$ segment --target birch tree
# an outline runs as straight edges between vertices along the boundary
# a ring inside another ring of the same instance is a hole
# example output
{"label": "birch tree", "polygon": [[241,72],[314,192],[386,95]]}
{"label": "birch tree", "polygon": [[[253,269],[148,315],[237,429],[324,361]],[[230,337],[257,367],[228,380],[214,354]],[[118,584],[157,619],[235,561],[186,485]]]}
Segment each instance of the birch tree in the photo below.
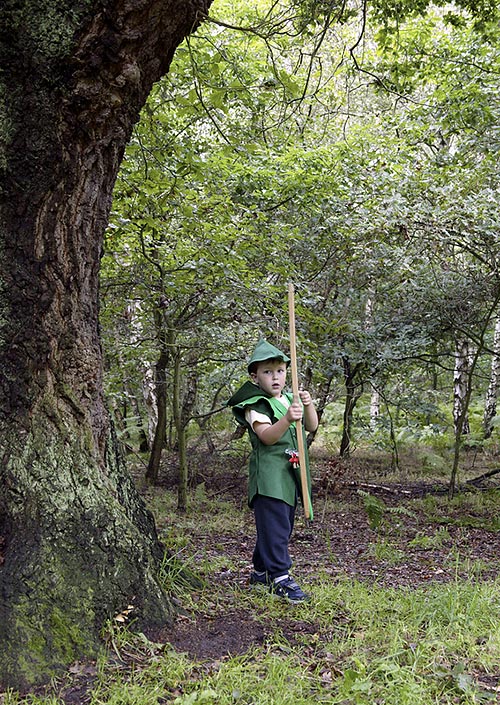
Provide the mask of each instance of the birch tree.
{"label": "birch tree", "polygon": [[466,402],[467,394],[470,385],[471,363],[471,359],[470,342],[465,339],[458,339],[455,344],[453,384],[453,415],[455,432],[455,436],[466,435],[470,432]]}
{"label": "birch tree", "polygon": [[493,431],[493,422],[496,415],[498,395],[500,380],[500,317],[497,316],[495,323],[491,364],[490,378],[486,394],[483,421],[483,431],[485,440],[490,437]]}

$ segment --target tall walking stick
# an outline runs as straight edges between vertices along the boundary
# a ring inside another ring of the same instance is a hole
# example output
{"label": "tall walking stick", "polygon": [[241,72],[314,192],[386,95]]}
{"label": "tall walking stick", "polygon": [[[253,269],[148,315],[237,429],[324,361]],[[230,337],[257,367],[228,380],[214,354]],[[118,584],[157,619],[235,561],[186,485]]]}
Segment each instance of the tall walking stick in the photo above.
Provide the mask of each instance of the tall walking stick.
{"label": "tall walking stick", "polygon": [[[290,350],[293,402],[300,402],[296,350],[295,317],[294,288],[293,283],[289,282],[288,287],[289,330],[290,342]],[[307,476],[306,460],[301,420],[296,421],[297,448],[298,452],[302,497],[305,519],[312,519]]]}

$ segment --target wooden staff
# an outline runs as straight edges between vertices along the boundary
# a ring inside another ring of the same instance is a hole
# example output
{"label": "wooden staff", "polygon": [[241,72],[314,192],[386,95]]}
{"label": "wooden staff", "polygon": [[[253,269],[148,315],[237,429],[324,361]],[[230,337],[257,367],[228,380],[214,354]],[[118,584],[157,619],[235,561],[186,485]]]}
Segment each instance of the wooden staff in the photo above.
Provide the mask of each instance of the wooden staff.
{"label": "wooden staff", "polygon": [[[289,281],[288,289],[289,326],[291,369],[292,384],[293,402],[300,402],[298,376],[296,349],[295,318],[294,289],[294,285]],[[307,471],[306,460],[302,427],[302,420],[295,421],[297,440],[302,497],[305,519],[312,519],[307,478]]]}

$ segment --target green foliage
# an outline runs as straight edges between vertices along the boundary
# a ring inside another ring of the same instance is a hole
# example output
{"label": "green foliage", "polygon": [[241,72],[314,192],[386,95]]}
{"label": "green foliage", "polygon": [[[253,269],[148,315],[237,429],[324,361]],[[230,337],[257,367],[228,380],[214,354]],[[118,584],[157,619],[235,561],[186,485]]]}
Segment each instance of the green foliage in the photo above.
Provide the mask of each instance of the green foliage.
{"label": "green foliage", "polygon": [[446,538],[449,530],[445,527],[452,526],[475,527],[494,532],[499,531],[500,525],[495,507],[498,500],[498,488],[487,491],[476,491],[472,490],[460,493],[450,501],[446,496],[438,497],[431,495],[424,498],[421,503],[428,519],[442,525],[438,534]]}
{"label": "green foliage", "polygon": [[[170,74],[154,88],[131,141],[115,191],[114,210],[102,265],[102,320],[108,367],[106,378],[109,395],[127,407],[127,414],[145,416],[141,393],[141,375],[163,355],[168,357],[166,387],[172,399],[174,356],[182,362],[181,403],[185,422],[215,411],[245,377],[244,361],[255,340],[263,334],[286,348],[286,284],[291,275],[295,281],[299,367],[324,413],[324,440],[329,445],[341,443],[346,377],[351,374],[356,393],[364,390],[352,417],[351,449],[367,443],[396,451],[418,443],[430,471],[449,471],[448,450],[453,442],[451,391],[455,338],[464,337],[481,347],[472,407],[481,407],[490,358],[489,321],[499,290],[498,198],[498,36],[479,31],[475,20],[488,21],[488,7],[449,8],[461,21],[426,3],[372,3],[364,30],[368,39],[362,59],[347,61],[359,37],[356,17],[343,15],[336,32],[323,32],[328,22],[337,21],[342,8],[328,3],[294,3],[294,12],[260,3],[251,8],[222,2],[211,9],[213,18],[177,52]],[[370,417],[366,393],[374,386],[381,396],[381,411],[375,422]],[[228,428],[227,414],[206,419],[205,432]],[[472,418],[472,442],[477,448],[482,434],[479,416]],[[379,80],[367,86],[364,70]]]}
{"label": "green foliage", "polygon": [[218,701],[218,695],[216,691],[210,688],[198,691],[194,691],[185,695],[179,696],[173,701],[175,705],[196,705],[204,703],[211,705]]}
{"label": "green foliage", "polygon": [[442,545],[450,540],[450,535],[447,529],[442,527],[439,527],[438,531],[432,535],[419,533],[409,542],[409,546],[414,547],[412,546],[418,547],[424,550],[429,550],[437,547],[441,547]]}
{"label": "green foliage", "polygon": [[388,508],[382,500],[367,492],[360,490],[357,491],[363,501],[363,505],[367,514],[369,522],[371,528],[375,530],[379,528],[382,522],[384,515]]}
{"label": "green foliage", "polygon": [[387,518],[387,514],[394,516],[399,514],[412,515],[410,511],[404,507],[393,507],[387,506],[383,500],[368,492],[358,489],[357,493],[362,499],[364,508],[367,515],[370,527],[373,530],[379,530],[383,525]]}
{"label": "green foliage", "polygon": [[397,565],[403,563],[405,560],[405,555],[403,551],[397,548],[390,542],[380,538],[376,543],[370,545],[369,554],[374,556],[375,559],[385,565]]}
{"label": "green foliage", "polygon": [[159,575],[159,580],[162,587],[168,594],[178,595],[185,592],[189,589],[202,587],[203,583],[191,566],[189,565],[190,561],[182,557],[181,553],[173,554],[169,552],[165,552],[160,568]]}

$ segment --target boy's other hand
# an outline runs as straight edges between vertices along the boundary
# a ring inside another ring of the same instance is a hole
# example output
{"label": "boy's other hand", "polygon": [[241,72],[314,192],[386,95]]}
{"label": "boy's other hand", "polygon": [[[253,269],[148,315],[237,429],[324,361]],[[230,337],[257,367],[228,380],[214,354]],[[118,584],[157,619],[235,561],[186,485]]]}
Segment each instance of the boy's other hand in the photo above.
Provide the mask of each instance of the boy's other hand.
{"label": "boy's other hand", "polygon": [[312,398],[310,394],[307,390],[301,390],[303,389],[299,390],[299,395],[303,405],[305,406],[309,406],[312,402]]}

